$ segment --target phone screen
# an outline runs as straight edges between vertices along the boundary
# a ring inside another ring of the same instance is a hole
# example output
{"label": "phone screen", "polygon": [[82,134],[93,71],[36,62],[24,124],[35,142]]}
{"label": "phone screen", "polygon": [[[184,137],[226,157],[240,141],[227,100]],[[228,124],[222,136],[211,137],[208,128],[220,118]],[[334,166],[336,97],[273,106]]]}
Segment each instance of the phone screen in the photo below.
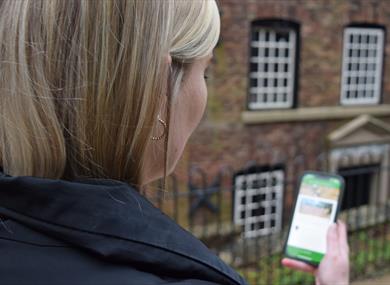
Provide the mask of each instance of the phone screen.
{"label": "phone screen", "polygon": [[288,237],[285,249],[286,256],[307,262],[311,264],[318,265],[322,259],[326,252],[326,237],[329,226],[336,220],[340,201],[344,185],[343,178],[336,175],[321,173],[308,172],[303,175],[300,182],[299,190]]}

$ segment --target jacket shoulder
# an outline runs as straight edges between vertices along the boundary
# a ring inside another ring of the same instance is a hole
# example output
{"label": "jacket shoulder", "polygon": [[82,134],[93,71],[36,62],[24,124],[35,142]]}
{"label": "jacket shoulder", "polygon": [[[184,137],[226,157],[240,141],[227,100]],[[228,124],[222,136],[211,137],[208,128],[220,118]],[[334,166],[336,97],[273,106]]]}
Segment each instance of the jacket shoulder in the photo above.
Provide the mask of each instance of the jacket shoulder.
{"label": "jacket shoulder", "polygon": [[185,285],[214,285],[218,283],[182,277],[181,279],[161,276],[158,276],[149,272],[140,266],[109,261],[100,258],[83,249],[68,244],[59,240],[54,239],[15,221],[10,219],[0,221],[0,272],[1,279],[0,284],[60,284],[92,284],[137,284],[141,285],[158,284]]}

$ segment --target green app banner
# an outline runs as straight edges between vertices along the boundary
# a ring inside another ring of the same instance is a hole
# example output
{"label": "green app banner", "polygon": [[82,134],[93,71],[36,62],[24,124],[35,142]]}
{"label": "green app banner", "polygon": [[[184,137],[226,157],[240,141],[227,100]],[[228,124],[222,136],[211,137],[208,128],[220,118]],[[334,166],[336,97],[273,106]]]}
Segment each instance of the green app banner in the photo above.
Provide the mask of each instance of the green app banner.
{"label": "green app banner", "polygon": [[310,174],[304,175],[302,183],[311,185],[316,184],[316,185],[330,188],[334,188],[339,189],[340,187],[340,182],[338,179],[334,178],[327,179],[316,177],[317,176]]}
{"label": "green app banner", "polygon": [[324,256],[324,254],[304,249],[291,246],[287,246],[287,254],[290,256],[299,258],[303,260],[305,260],[316,263],[320,263]]}

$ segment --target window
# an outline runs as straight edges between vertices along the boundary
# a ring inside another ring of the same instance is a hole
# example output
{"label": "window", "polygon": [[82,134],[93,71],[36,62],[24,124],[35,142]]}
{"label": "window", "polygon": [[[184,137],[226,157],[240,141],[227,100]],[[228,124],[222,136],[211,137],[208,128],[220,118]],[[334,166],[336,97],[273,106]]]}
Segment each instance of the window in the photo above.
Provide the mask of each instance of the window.
{"label": "window", "polygon": [[234,220],[235,224],[242,225],[244,230],[244,237],[250,238],[269,234],[280,231],[282,220],[283,194],[284,178],[284,170],[280,167],[274,168],[266,167],[256,167],[236,174],[234,181],[235,190],[234,191]]}
{"label": "window", "polygon": [[[388,199],[388,192],[389,174],[388,167],[390,155],[390,145],[386,144],[378,144],[373,143],[365,145],[349,146],[334,149],[330,151],[329,164],[329,171],[338,173],[345,178],[345,189],[341,206],[341,210],[343,210],[350,228],[355,229],[361,228],[385,221],[388,217],[388,208],[387,203]],[[354,131],[353,135],[357,135]]]}
{"label": "window", "polygon": [[249,100],[248,105],[249,109],[289,108],[293,107],[296,88],[297,58],[298,46],[298,37],[299,25],[294,23],[283,21],[257,21],[252,24],[252,36],[250,46],[250,69]]}
{"label": "window", "polygon": [[343,176],[345,180],[345,189],[341,206],[341,211],[350,209],[366,205],[368,205],[370,201],[370,196],[371,192],[377,190],[372,185],[377,185],[377,181],[376,181],[379,177],[380,169],[381,165],[377,164],[372,165],[342,168],[338,170],[339,174]]}
{"label": "window", "polygon": [[346,105],[373,104],[378,104],[380,99],[382,80],[383,53],[384,45],[384,29],[377,27],[347,27],[344,32],[344,40],[341,89],[341,104]]}

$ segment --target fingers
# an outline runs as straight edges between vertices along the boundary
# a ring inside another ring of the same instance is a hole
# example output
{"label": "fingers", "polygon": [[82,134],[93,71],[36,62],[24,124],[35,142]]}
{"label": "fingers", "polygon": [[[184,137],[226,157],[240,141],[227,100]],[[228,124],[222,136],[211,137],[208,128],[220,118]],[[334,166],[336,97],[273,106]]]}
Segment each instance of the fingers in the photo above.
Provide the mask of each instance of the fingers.
{"label": "fingers", "polygon": [[340,250],[339,245],[339,241],[337,225],[334,222],[329,228],[327,234],[327,239],[326,252],[332,255],[338,255]]}
{"label": "fingers", "polygon": [[349,253],[349,249],[347,237],[347,229],[345,223],[339,220],[338,223],[338,231],[339,245],[339,249],[341,253],[348,255]]}
{"label": "fingers", "polygon": [[316,268],[307,264],[306,263],[291,259],[287,258],[283,258],[282,261],[282,265],[289,268],[297,270],[314,274],[316,269]]}

